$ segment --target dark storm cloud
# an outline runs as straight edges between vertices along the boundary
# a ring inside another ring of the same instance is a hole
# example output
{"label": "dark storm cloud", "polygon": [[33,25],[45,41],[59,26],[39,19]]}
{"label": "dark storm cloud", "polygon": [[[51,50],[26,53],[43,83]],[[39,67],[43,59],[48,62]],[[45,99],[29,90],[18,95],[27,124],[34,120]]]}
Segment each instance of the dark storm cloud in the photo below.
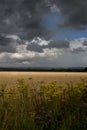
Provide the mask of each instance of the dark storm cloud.
{"label": "dark storm cloud", "polygon": [[6,36],[0,34],[0,52],[4,52],[15,53],[16,51],[16,45],[15,47],[12,43],[12,39],[10,38],[6,38]]}
{"label": "dark storm cloud", "polygon": [[19,36],[23,39],[28,40],[26,39],[31,39],[35,37],[44,37],[45,39],[49,39],[54,33],[49,30],[41,25],[41,22],[44,16],[50,12],[51,7],[55,4],[59,9],[61,13],[64,18],[64,23],[59,23],[59,25],[64,26],[69,26],[77,28],[83,28],[86,24],[87,26],[87,0],[0,0],[0,33],[10,34],[19,33],[17,32],[21,32],[23,33]]}
{"label": "dark storm cloud", "polygon": [[42,37],[49,38],[50,34],[51,35],[50,31],[45,28],[42,27],[41,24],[42,17],[48,12],[49,12],[50,8],[49,2],[46,0],[0,0],[0,32],[2,33],[13,34],[11,33],[21,32],[26,33],[20,36],[21,37],[25,39],[28,39],[39,36]]}
{"label": "dark storm cloud", "polygon": [[[65,25],[63,26],[69,26],[81,29],[83,29],[86,24],[87,26],[87,0],[55,0],[55,4],[57,4],[57,6],[58,6],[60,10],[62,15],[63,15],[64,19],[64,23],[61,24],[61,26]],[[53,2],[54,4],[54,0],[52,0]]]}
{"label": "dark storm cloud", "polygon": [[[9,35],[15,34],[16,35],[21,38],[15,41],[18,44],[25,44],[25,40],[30,40],[36,37],[42,37],[48,40],[53,34],[54,33],[42,26],[41,22],[44,16],[50,12],[52,7],[55,5],[58,7],[59,11],[59,13],[61,13],[64,19],[64,23],[59,23],[60,26],[68,26],[80,29],[85,27],[87,24],[87,0],[0,0],[0,34]],[[57,49],[65,48],[69,48],[69,41],[65,40],[60,40],[56,41],[52,41],[47,45],[43,45],[41,46],[37,44],[30,44],[27,46],[27,50],[29,50],[39,52],[43,52],[44,49],[49,48],[49,49],[54,48],[59,48]],[[10,38],[2,37],[4,36],[0,35],[0,52],[16,52],[16,43],[14,46],[14,40],[13,40]],[[86,43],[82,44],[86,46]]]}
{"label": "dark storm cloud", "polygon": [[39,45],[37,40],[37,43],[35,40],[35,43],[33,42],[32,41],[29,45],[28,43],[27,50],[38,52],[41,52],[39,53],[43,52],[44,49],[49,48],[47,49],[57,48],[58,49],[69,48],[70,42],[66,40],[60,40],[56,41],[52,41],[50,42],[46,45]]}
{"label": "dark storm cloud", "polygon": [[6,38],[4,35],[0,34],[0,44],[1,46],[5,46],[10,44],[11,40],[10,38]]}

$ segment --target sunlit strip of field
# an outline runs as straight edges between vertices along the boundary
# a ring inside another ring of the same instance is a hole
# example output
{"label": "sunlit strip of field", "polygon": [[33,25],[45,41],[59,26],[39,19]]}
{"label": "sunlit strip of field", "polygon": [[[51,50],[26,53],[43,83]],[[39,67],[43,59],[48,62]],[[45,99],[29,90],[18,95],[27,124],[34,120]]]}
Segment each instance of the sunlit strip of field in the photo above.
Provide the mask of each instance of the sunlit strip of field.
{"label": "sunlit strip of field", "polygon": [[74,72],[76,73],[68,72],[70,73],[66,72],[0,72],[0,84],[5,83],[8,85],[6,86],[13,86],[17,83],[17,79],[22,78],[26,80],[27,82],[37,84],[42,82],[47,83],[45,82],[50,82],[55,80],[56,81],[60,84],[64,84],[68,82],[70,82],[77,83],[80,79],[84,79],[87,80],[87,73],[80,73]]}

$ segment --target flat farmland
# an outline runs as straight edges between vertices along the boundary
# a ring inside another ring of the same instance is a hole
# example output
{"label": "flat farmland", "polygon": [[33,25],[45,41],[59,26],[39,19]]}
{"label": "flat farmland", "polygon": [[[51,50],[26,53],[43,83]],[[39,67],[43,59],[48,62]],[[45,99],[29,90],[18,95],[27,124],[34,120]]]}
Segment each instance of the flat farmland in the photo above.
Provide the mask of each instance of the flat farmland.
{"label": "flat farmland", "polygon": [[61,85],[65,84],[69,82],[73,82],[73,84],[77,83],[78,82],[82,79],[85,79],[87,82],[87,73],[83,73],[77,72],[79,73],[75,72],[74,73],[72,72],[0,72],[0,84],[7,84],[7,86],[15,86],[17,84],[17,80],[19,79],[23,79],[22,78],[30,84],[37,85],[41,83],[48,83],[52,81],[57,81],[59,85]]}
{"label": "flat farmland", "polygon": [[[10,129],[17,130],[87,130],[87,78],[87,73],[77,73],[49,72],[0,72],[0,83],[1,81],[0,90],[0,130],[12,130]],[[80,82],[79,84],[75,85],[78,82],[82,80],[80,79],[82,79],[86,80],[86,82]],[[17,83],[17,79],[25,79],[25,83],[23,80],[19,80]],[[43,83],[47,83],[49,84],[40,85]],[[68,82],[72,82],[70,85],[65,83],[70,83]],[[3,84],[3,83],[7,85],[7,89],[6,86],[1,84]],[[56,82],[51,82],[53,81],[57,81],[57,85]]]}

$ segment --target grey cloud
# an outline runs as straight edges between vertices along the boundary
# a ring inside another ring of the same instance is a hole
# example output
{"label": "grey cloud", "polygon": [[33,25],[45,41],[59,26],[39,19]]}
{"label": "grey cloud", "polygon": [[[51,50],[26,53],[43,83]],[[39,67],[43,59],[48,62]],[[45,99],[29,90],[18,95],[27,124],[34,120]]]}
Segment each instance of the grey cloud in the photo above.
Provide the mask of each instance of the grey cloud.
{"label": "grey cloud", "polygon": [[14,53],[18,51],[17,48],[20,47],[21,47],[21,46],[26,44],[26,40],[22,39],[18,36],[16,35],[10,35],[0,34],[0,53],[5,52]]}
{"label": "grey cloud", "polygon": [[0,31],[1,33],[12,34],[19,32],[22,32],[26,34],[22,36],[24,37],[22,38],[29,39],[33,39],[31,38],[36,37],[38,36],[48,38],[52,35],[50,31],[45,28],[42,27],[41,24],[42,17],[48,12],[49,12],[50,8],[47,0],[4,0],[0,0]]}
{"label": "grey cloud", "polygon": [[4,35],[0,34],[0,45],[5,46],[10,44],[11,40],[10,38],[6,38]]}
{"label": "grey cloud", "polygon": [[41,52],[39,53],[43,52],[44,46],[41,46],[37,44],[30,44],[27,46],[27,50],[38,52]]}
{"label": "grey cloud", "polygon": [[0,58],[0,64],[4,66],[10,66],[8,67],[13,66],[15,67],[16,65],[17,67],[20,66],[22,67],[23,65],[26,66],[28,65],[24,63],[28,63],[31,64],[37,61],[37,59],[38,59],[40,58],[32,57],[34,58],[26,57],[19,58],[13,57],[11,57],[12,54],[7,52],[3,54],[5,55],[2,56],[2,58]]}
{"label": "grey cloud", "polygon": [[87,41],[86,39],[83,43],[84,46],[87,46]]}
{"label": "grey cloud", "polygon": [[65,48],[69,48],[70,42],[67,40],[59,40],[55,41],[51,41],[47,46],[49,48],[56,48],[60,49],[63,48],[61,49]]}
{"label": "grey cloud", "polygon": [[38,52],[40,52],[40,53],[44,51],[44,49],[49,48],[49,49],[54,48],[61,49],[65,48],[63,49],[69,48],[70,42],[67,40],[59,40],[55,41],[53,41],[49,42],[47,45],[40,45],[39,46],[38,41],[34,43],[35,42],[31,42],[29,45],[28,43],[27,50]]}
{"label": "grey cloud", "polygon": [[[28,58],[25,57],[21,59],[13,58],[9,58],[9,60],[11,63],[15,63],[22,64],[24,62],[32,62],[36,59],[35,58],[31,58],[27,57]],[[6,62],[6,61],[5,60],[5,62]]]}
{"label": "grey cloud", "polygon": [[61,13],[64,18],[64,23],[60,24],[62,26],[69,26],[77,28],[84,28],[85,25],[87,25],[87,0],[82,1],[82,0],[45,0],[0,0],[0,33],[12,34],[20,32],[21,32],[24,34],[20,35],[20,37],[26,40],[33,39],[31,38],[38,37],[45,37],[43,38],[48,39],[55,34],[52,32],[44,27],[42,27],[41,23],[43,16],[49,12],[51,8],[54,4],[58,7]]}
{"label": "grey cloud", "polygon": [[0,35],[0,52],[4,52],[15,53],[16,51],[16,46],[12,45],[15,43],[12,44],[12,39],[10,38],[6,38],[6,36]]}
{"label": "grey cloud", "polygon": [[16,51],[16,49],[11,46],[1,46],[0,44],[0,53],[3,52],[15,53]]}
{"label": "grey cloud", "polygon": [[[63,26],[69,26],[80,29],[84,29],[84,25],[85,27],[87,24],[87,0],[55,0],[55,2],[59,8],[61,12],[62,16],[63,14],[64,19],[64,23],[60,24],[61,26],[65,25]],[[53,2],[54,4],[54,0],[52,0]]]}
{"label": "grey cloud", "polygon": [[[28,43],[30,44],[28,44],[26,49],[30,51],[32,51],[39,52],[39,53],[43,52],[43,50],[45,47],[45,45],[39,45],[39,41],[40,42],[38,38],[36,38],[30,42]],[[40,40],[42,41],[41,38]]]}
{"label": "grey cloud", "polygon": [[[15,53],[18,45],[25,44],[25,40],[29,40],[29,41],[35,37],[43,37],[48,40],[54,33],[44,27],[42,27],[41,23],[43,16],[44,16],[49,13],[51,7],[55,4],[58,8],[62,15],[64,19],[63,23],[61,23],[57,26],[67,26],[80,29],[84,29],[84,28],[87,24],[87,0],[0,0],[0,34],[4,34],[5,35],[0,35],[0,53],[2,52]],[[66,40],[60,40],[56,41],[52,41],[47,45],[39,45],[38,43],[34,43],[28,44],[28,45],[26,49],[32,51],[33,51],[41,53],[45,51],[43,50],[47,48],[51,49],[54,48],[61,49],[65,49],[69,48],[70,42]],[[14,63],[16,62],[20,62],[20,63],[28,61],[28,59],[11,59],[7,58],[7,62],[13,61]],[[74,53],[77,54],[81,52],[85,52],[85,50],[83,48],[79,47],[80,48],[73,49],[70,54]],[[7,33],[9,35],[14,34],[20,37],[21,38],[14,41],[12,38],[8,38],[6,37]],[[83,44],[85,46],[87,46],[86,40]],[[30,62],[33,62],[31,61],[33,60],[29,59]],[[44,60],[43,63],[45,60],[44,58]]]}
{"label": "grey cloud", "polygon": [[85,50],[81,47],[77,47],[79,48],[75,48],[70,52],[78,54],[79,53],[87,51]]}

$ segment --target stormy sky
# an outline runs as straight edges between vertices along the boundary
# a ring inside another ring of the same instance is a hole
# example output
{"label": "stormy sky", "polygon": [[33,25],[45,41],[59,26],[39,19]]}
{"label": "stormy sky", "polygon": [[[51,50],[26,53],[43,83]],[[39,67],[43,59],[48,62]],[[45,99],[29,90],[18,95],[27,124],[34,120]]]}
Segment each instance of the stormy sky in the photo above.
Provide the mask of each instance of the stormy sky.
{"label": "stormy sky", "polygon": [[87,65],[87,0],[0,0],[0,67],[86,67]]}

